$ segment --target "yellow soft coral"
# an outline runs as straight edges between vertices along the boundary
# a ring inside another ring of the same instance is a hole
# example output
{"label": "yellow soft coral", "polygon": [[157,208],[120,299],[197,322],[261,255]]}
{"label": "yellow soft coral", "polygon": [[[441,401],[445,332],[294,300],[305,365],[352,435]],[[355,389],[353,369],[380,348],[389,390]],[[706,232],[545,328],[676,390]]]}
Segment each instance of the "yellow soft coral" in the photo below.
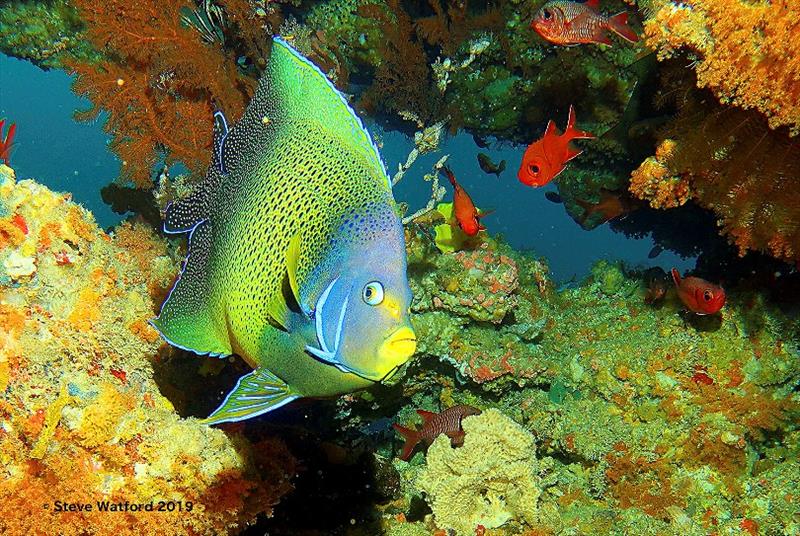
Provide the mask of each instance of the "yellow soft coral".
{"label": "yellow soft coral", "polygon": [[653,4],[654,14],[645,22],[645,38],[648,45],[658,51],[660,58],[670,57],[678,48],[688,48],[699,56],[696,66],[699,87],[709,87],[722,102],[759,110],[768,117],[771,128],[787,125],[796,135],[800,130],[800,56],[797,52],[797,37],[800,33],[800,2],[785,0],[772,1],[716,0],[688,0],[682,3],[655,0]]}
{"label": "yellow soft coral", "polygon": [[440,528],[453,529],[458,536],[473,536],[479,524],[488,529],[497,528],[513,520],[520,524],[534,525],[540,491],[534,440],[530,433],[496,409],[489,409],[480,415],[464,418],[463,423],[465,438],[463,447],[452,448],[449,438],[443,435],[438,437],[428,450],[426,467],[420,475],[418,484],[426,493],[435,517],[435,522]]}

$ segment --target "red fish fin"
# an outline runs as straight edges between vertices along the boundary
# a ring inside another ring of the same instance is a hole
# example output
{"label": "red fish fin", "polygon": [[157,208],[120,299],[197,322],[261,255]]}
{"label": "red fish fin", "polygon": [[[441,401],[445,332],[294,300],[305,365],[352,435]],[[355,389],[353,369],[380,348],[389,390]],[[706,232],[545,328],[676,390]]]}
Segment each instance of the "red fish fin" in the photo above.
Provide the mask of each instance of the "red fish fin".
{"label": "red fish fin", "polygon": [[599,0],[586,0],[584,4],[585,4],[585,6],[590,8],[595,11],[599,11],[599,4],[600,4]]}
{"label": "red fish fin", "polygon": [[12,146],[17,124],[12,123],[9,128],[4,140],[2,138],[2,131],[5,121],[3,119],[0,123],[0,160],[5,161],[6,165],[10,165],[10,150]]}
{"label": "red fish fin", "polygon": [[610,46],[613,44],[611,40],[602,28],[599,26],[596,32],[592,37],[593,43],[600,44]]}
{"label": "red fish fin", "polygon": [[633,43],[637,42],[639,40],[639,36],[628,26],[628,14],[625,12],[621,12],[608,18],[608,28],[621,37],[626,40]]}
{"label": "red fish fin", "polygon": [[[570,106],[568,116],[568,120],[564,135],[568,136],[568,140],[577,139],[593,139],[596,137],[591,133],[575,128],[576,116],[574,108],[571,104]],[[578,155],[576,153],[573,157]]]}
{"label": "red fish fin", "polygon": [[495,212],[496,209],[492,208],[492,209],[483,210],[479,210],[479,213],[475,216],[479,219],[483,218]]}
{"label": "red fish fin", "polygon": [[393,424],[393,427],[402,435],[405,440],[400,456],[400,459],[406,461],[410,458],[413,451],[420,439],[418,432],[414,430],[404,427],[398,424]]}
{"label": "red fish fin", "polygon": [[568,142],[564,164],[570,161],[579,155],[584,151],[576,147],[572,144]]}
{"label": "red fish fin", "polygon": [[425,410],[420,409],[416,410],[417,414],[421,416],[422,418],[424,423],[426,424],[432,419],[437,416],[437,413],[428,411],[426,410]]}
{"label": "red fish fin", "polygon": [[672,268],[671,270],[671,274],[676,287],[680,287],[681,283],[681,278],[680,274],[676,268]]}
{"label": "red fish fin", "polygon": [[454,188],[458,185],[457,184],[455,177],[453,173],[448,167],[444,166],[443,165],[441,169],[440,167],[440,171],[445,174],[451,184]]}
{"label": "red fish fin", "polygon": [[556,131],[556,126],[553,120],[550,120],[547,125],[544,137],[552,136]]}

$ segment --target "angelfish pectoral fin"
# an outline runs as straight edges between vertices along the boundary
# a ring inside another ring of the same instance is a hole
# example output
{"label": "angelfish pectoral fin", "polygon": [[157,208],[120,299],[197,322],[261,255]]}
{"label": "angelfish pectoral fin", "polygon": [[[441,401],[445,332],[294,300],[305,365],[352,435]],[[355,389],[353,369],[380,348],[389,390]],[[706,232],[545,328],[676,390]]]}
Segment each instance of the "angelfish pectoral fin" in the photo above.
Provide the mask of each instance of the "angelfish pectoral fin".
{"label": "angelfish pectoral fin", "polygon": [[215,424],[245,420],[260,415],[278,408],[300,397],[297,393],[292,392],[288,385],[265,368],[260,368],[242,377],[223,403],[207,418],[200,421],[205,424]]}

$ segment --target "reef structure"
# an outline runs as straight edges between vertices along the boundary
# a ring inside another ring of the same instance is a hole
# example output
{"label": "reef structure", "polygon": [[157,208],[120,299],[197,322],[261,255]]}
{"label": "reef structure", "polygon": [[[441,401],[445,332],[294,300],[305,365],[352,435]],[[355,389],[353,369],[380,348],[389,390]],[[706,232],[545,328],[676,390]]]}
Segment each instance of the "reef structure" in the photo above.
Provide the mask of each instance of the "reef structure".
{"label": "reef structure", "polygon": [[11,536],[34,534],[163,535],[236,533],[261,513],[269,514],[282,495],[292,489],[294,460],[281,441],[268,438],[252,445],[241,434],[201,425],[196,419],[179,417],[170,401],[161,394],[152,370],[162,343],[148,322],[176,274],[177,261],[168,243],[143,224],[126,222],[108,234],[98,228],[91,214],[70,200],[70,196],[53,192],[32,180],[16,181],[12,169],[0,165],[0,417],[0,533]]}

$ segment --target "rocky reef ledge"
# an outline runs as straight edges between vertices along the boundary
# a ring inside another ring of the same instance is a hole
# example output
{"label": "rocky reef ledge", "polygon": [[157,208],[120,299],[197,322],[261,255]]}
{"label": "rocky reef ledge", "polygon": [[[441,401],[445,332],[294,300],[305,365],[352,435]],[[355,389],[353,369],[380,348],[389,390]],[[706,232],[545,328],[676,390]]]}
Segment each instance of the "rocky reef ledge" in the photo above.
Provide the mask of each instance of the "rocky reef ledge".
{"label": "rocky reef ledge", "polygon": [[13,170],[0,165],[0,445],[0,534],[121,535],[220,534],[237,532],[262,513],[269,513],[280,497],[293,488],[294,460],[280,440],[265,439],[254,445],[235,432],[201,425],[195,418],[181,418],[155,383],[152,362],[159,358],[160,337],[147,323],[176,275],[177,258],[148,225],[124,223],[108,234],[99,229],[91,214],[70,200],[70,196],[53,192],[31,180],[16,181]]}

